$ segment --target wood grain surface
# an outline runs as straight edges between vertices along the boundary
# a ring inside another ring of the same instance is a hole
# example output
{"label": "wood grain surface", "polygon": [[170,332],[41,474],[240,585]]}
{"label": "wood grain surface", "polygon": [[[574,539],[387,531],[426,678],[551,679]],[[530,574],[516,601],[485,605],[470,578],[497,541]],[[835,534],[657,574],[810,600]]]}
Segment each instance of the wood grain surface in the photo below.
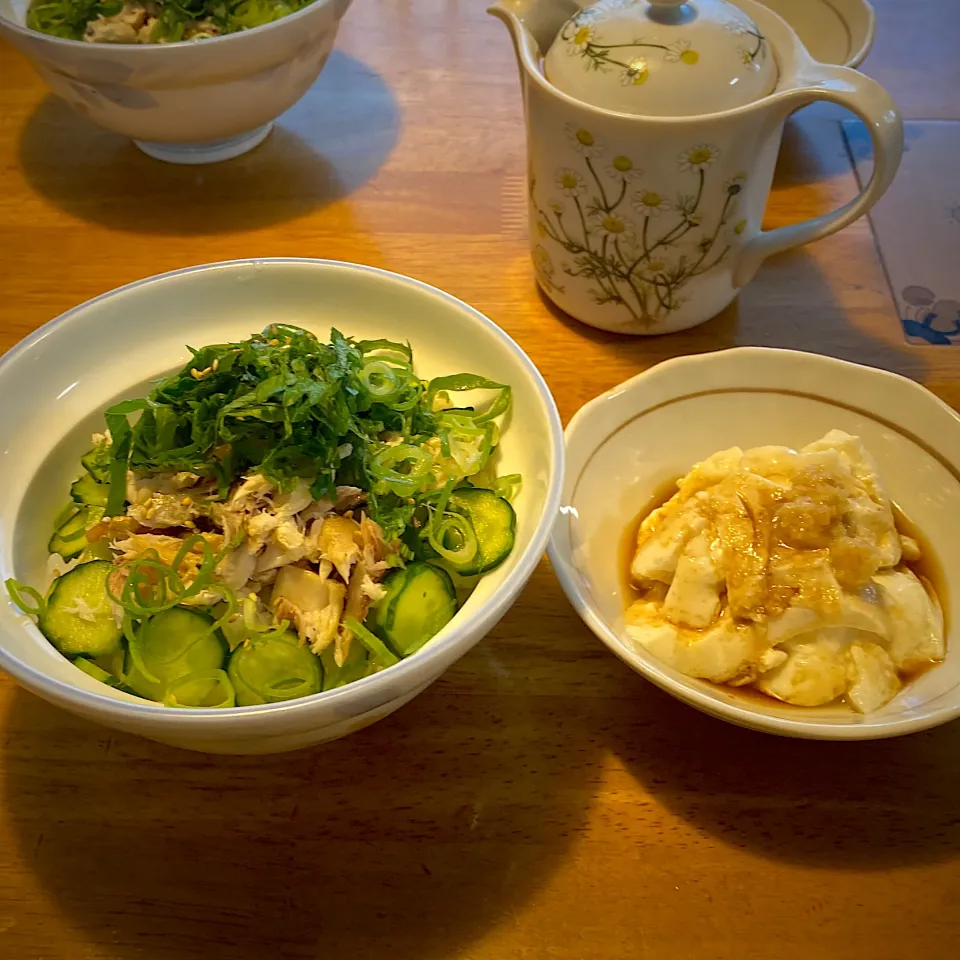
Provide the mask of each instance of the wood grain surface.
{"label": "wood grain surface", "polygon": [[[280,757],[205,757],[108,732],[47,706],[0,676],[0,957],[18,960],[269,960],[276,958],[431,960],[769,960],[949,960],[960,952],[960,723],[897,741],[830,745],[780,740],[726,726],[669,699],[608,654],[577,619],[544,560],[516,606],[488,639],[399,714],[345,741]],[[389,268],[440,286],[483,310],[514,336],[543,371],[566,421],[584,401],[663,358],[738,344],[799,346],[911,375],[960,406],[960,349],[906,346],[867,221],[830,239],[768,263],[731,309],[700,329],[661,339],[625,339],[593,331],[554,312],[536,292],[525,243],[523,126],[517,77],[507,35],[476,0],[358,0],[344,21],[338,50],[315,87],[260,148],[245,158],[206,168],[176,168],[149,160],[123,139],[91,126],[51,96],[21,56],[0,43],[0,349],[64,310],[122,283],[180,266],[235,257],[287,255],[341,258]],[[881,0],[879,41],[865,68],[893,90],[908,117],[960,120],[960,11],[955,0]],[[811,109],[790,121],[767,217],[770,226],[825,212],[852,195],[856,183],[834,113]]]}

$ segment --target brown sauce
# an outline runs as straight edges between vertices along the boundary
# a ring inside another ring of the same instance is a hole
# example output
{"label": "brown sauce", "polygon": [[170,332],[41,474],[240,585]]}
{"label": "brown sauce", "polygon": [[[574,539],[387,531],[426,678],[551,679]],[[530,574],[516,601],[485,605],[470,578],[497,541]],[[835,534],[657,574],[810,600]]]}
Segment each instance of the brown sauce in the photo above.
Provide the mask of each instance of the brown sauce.
{"label": "brown sauce", "polygon": [[[933,601],[942,611],[945,637],[949,632],[950,614],[944,569],[928,538],[906,515],[895,502],[893,508],[895,525],[898,533],[911,538],[918,543],[922,557],[915,563],[903,563],[903,567],[914,573],[923,585]],[[626,609],[643,596],[643,592],[634,582],[630,572],[640,526],[649,515],[662,506],[677,492],[677,478],[663,483],[656,489],[642,509],[625,528],[618,549],[619,568],[622,576],[621,583]],[[728,684],[714,684],[710,685],[743,699],[768,704],[773,701],[783,708],[793,708],[803,712],[844,704],[844,698],[820,708],[812,708],[792,705],[775,699],[751,686],[735,687]],[[938,664],[931,662],[913,670],[900,673],[901,680],[906,684],[917,679]]]}

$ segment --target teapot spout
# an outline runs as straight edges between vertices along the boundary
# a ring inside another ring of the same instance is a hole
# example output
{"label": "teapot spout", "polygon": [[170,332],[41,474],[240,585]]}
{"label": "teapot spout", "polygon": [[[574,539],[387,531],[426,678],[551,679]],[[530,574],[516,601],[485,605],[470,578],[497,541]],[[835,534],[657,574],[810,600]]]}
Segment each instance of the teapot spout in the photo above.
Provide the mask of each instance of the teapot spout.
{"label": "teapot spout", "polygon": [[549,49],[564,23],[584,6],[587,0],[498,0],[486,10],[505,24],[511,34],[521,71],[535,69],[538,61]]}

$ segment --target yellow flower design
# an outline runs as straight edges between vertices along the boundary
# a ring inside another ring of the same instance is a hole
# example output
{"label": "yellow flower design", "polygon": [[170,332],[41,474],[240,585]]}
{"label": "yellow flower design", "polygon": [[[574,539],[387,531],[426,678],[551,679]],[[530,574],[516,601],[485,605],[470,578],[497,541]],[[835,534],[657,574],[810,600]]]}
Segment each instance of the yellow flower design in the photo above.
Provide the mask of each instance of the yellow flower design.
{"label": "yellow flower design", "polygon": [[592,158],[600,156],[604,150],[604,146],[601,140],[593,135],[590,131],[574,124],[567,124],[566,130],[569,141],[575,150],[585,156]]}
{"label": "yellow flower design", "polygon": [[665,61],[675,63],[683,63],[687,65],[696,65],[699,61],[700,57],[698,52],[691,47],[690,41],[682,40],[669,45],[667,52],[664,56]]}
{"label": "yellow flower design", "polygon": [[642,59],[634,59],[627,67],[624,71],[621,77],[621,84],[624,86],[639,86],[645,84],[649,78],[649,70],[646,60]]}
{"label": "yellow flower design", "polygon": [[678,163],[681,170],[686,171],[702,171],[717,160],[721,154],[718,148],[709,144],[700,144],[682,153],[678,158]]}
{"label": "yellow flower design", "polygon": [[741,220],[735,225],[734,230],[735,235],[741,235],[744,231],[747,225],[747,220]]}
{"label": "yellow flower design", "polygon": [[592,35],[592,29],[588,26],[581,26],[574,35],[573,40],[574,45],[578,47],[586,46],[590,42]]}
{"label": "yellow flower design", "polygon": [[586,184],[582,176],[572,169],[568,168],[563,168],[557,172],[555,181],[558,189],[566,195],[572,197],[579,197],[586,193]]}
{"label": "yellow flower design", "polygon": [[635,210],[644,216],[656,217],[665,211],[672,209],[672,204],[657,192],[650,190],[639,190],[632,195],[631,202]]}
{"label": "yellow flower design", "polygon": [[612,213],[599,213],[594,219],[594,224],[599,231],[613,239],[623,240],[631,238],[634,234],[633,226],[628,220]]}
{"label": "yellow flower design", "polygon": [[542,246],[538,245],[534,250],[533,255],[534,264],[537,271],[550,278],[555,271],[550,255]]}
{"label": "yellow flower design", "polygon": [[608,174],[615,180],[621,180],[629,181],[637,179],[643,175],[643,171],[633,165],[632,161],[629,157],[622,155],[615,156],[607,169]]}

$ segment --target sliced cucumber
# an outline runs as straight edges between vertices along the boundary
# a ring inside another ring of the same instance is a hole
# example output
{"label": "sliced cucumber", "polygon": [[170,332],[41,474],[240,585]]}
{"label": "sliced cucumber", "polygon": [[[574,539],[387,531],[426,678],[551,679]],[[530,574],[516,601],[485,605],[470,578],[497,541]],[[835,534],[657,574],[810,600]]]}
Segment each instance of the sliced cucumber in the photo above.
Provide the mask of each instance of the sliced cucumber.
{"label": "sliced cucumber", "polygon": [[175,607],[155,615],[144,622],[136,636],[135,651],[132,643],[130,654],[131,665],[125,679],[138,694],[152,700],[162,702],[170,687],[191,674],[222,669],[227,655],[227,646],[219,630],[210,630],[213,621],[208,615],[183,607]]}
{"label": "sliced cucumber", "polygon": [[70,486],[71,498],[77,503],[83,505],[92,505],[105,508],[110,489],[107,484],[98,483],[90,473],[85,473]]}
{"label": "sliced cucumber", "polygon": [[92,476],[95,481],[105,484],[109,481],[110,457],[110,441],[104,440],[81,457],[81,464]]}
{"label": "sliced cucumber", "polygon": [[79,556],[89,545],[86,536],[86,530],[103,517],[104,511],[102,507],[90,505],[81,507],[61,524],[55,531],[48,542],[48,552],[57,553],[65,559],[72,559]]}
{"label": "sliced cucumber", "polygon": [[122,630],[115,620],[106,590],[107,578],[115,568],[109,562],[93,561],[78,566],[55,580],[46,606],[39,618],[39,628],[58,651],[69,657],[85,655],[95,658],[109,656],[121,649]]}
{"label": "sliced cucumber", "polygon": [[67,522],[77,514],[80,509],[77,504],[72,498],[62,509],[57,515],[53,523],[53,529],[57,530],[64,526]]}
{"label": "sliced cucumber", "polygon": [[127,693],[136,695],[136,692],[115,675],[104,670],[91,660],[81,657],[77,657],[73,662],[75,666],[83,672],[95,679],[107,685]]}
{"label": "sliced cucumber", "polygon": [[383,640],[396,655],[407,658],[440,631],[454,616],[458,607],[456,592],[451,578],[445,570],[425,562],[417,562],[390,574],[384,582],[386,594],[371,610],[365,622],[366,627]]}
{"label": "sliced cucumber", "polygon": [[229,660],[228,675],[236,693],[236,704],[242,706],[272,703],[299,698],[320,692],[323,688],[323,672],[320,659],[305,646],[301,645],[295,633],[286,631],[280,635],[273,633],[251,639],[234,650]]}
{"label": "sliced cucumber", "polygon": [[489,489],[465,487],[452,492],[446,510],[463,515],[471,523],[477,538],[478,547],[475,555],[466,563],[449,565],[461,576],[472,576],[490,571],[503,562],[511,552],[515,543],[516,521],[515,511],[509,502]]}

